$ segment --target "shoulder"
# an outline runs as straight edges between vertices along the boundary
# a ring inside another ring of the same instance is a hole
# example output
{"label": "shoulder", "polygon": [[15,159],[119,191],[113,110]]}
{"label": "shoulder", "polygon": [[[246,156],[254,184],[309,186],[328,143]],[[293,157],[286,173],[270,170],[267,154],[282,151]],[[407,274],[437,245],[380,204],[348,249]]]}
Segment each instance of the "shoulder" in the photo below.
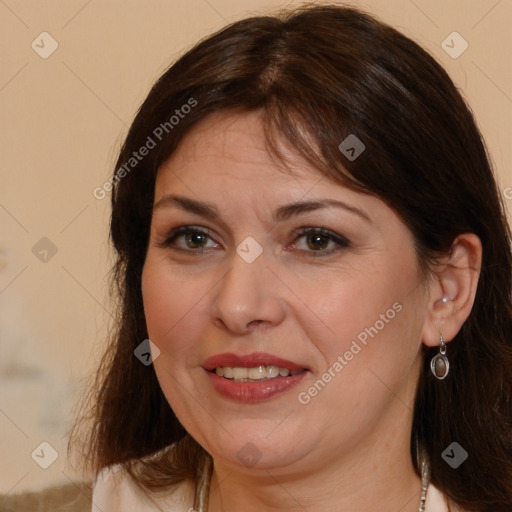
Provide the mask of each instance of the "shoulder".
{"label": "shoulder", "polygon": [[113,466],[104,469],[99,473],[93,485],[92,512],[124,512],[128,510],[137,510],[137,512],[156,512],[160,511],[171,512],[188,512],[193,508],[195,488],[192,482],[186,481],[178,485],[170,492],[163,496],[149,495],[139,488],[126,471],[120,466]]}
{"label": "shoulder", "polygon": [[445,497],[441,491],[431,483],[428,488],[426,501],[425,506],[425,512],[448,512],[448,508],[447,501]]}

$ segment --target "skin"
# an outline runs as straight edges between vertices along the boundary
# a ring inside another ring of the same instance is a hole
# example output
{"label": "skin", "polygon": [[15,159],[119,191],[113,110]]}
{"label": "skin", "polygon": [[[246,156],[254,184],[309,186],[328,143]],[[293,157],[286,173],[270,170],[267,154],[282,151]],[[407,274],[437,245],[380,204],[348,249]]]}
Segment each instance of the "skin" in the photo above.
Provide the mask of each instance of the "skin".
{"label": "skin", "polygon": [[[259,113],[234,114],[215,113],[196,125],[158,172],[150,240],[142,277],[142,290],[149,337],[162,352],[153,364],[164,394],[185,428],[215,458],[209,511],[322,510],[415,512],[418,508],[421,484],[413,469],[409,448],[414,395],[419,375],[421,344],[438,346],[441,329],[446,340],[452,339],[470,312],[475,292],[480,258],[478,239],[471,234],[459,237],[452,257],[441,263],[431,278],[422,278],[411,232],[396,214],[380,199],[352,191],[323,177],[281,142],[291,170],[285,172],[267,153]],[[237,353],[266,352],[296,362],[310,371],[298,386],[265,402],[236,403],[215,392],[202,365],[207,358],[225,352]],[[395,303],[402,308],[368,342],[306,405],[298,400],[299,393],[306,392],[351,347],[358,334],[375,324]],[[363,213],[337,207],[319,208],[275,223],[271,213],[283,205],[301,200],[339,200]],[[210,219],[161,199],[171,194],[211,203],[219,212],[219,219]],[[250,235],[264,249],[252,264],[244,261],[235,250]],[[327,237],[302,236],[296,233],[302,227],[325,228],[349,242],[340,246]],[[210,231],[208,236],[191,238],[183,235],[164,246],[172,231],[182,225]],[[251,453],[258,459],[256,465],[247,465],[238,453]]]}

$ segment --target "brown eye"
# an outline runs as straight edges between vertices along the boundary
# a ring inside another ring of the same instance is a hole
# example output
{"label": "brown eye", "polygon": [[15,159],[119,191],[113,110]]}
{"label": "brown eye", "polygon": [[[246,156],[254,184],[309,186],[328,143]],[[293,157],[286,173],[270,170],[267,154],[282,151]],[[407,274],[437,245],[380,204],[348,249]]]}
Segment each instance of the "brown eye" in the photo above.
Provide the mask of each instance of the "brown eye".
{"label": "brown eye", "polygon": [[342,236],[323,228],[305,228],[298,233],[298,237],[294,243],[294,247],[302,252],[309,253],[310,256],[319,256],[328,255],[338,251],[343,248],[349,247],[349,242]]}
{"label": "brown eye", "polygon": [[197,228],[184,226],[174,230],[164,242],[158,245],[162,247],[168,247],[179,250],[194,252],[194,251],[201,252],[202,249],[216,248],[219,245],[211,238],[210,233]]}
{"label": "brown eye", "polygon": [[324,235],[320,234],[308,234],[306,237],[306,242],[309,248],[313,250],[325,250],[328,246],[330,239]]}
{"label": "brown eye", "polygon": [[208,236],[201,232],[193,232],[185,234],[184,238],[186,243],[188,247],[192,249],[197,248],[203,248],[207,241]]}

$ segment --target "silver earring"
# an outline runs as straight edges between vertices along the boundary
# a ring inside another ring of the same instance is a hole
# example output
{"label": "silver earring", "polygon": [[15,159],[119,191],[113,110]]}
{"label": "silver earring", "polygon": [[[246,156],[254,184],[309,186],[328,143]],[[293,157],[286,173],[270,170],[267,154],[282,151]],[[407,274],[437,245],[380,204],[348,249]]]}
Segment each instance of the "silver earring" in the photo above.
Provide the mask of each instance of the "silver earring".
{"label": "silver earring", "polygon": [[430,364],[431,370],[433,374],[437,379],[442,380],[448,375],[449,371],[449,361],[446,355],[446,345],[444,339],[442,335],[440,335],[440,342],[439,353],[433,357]]}

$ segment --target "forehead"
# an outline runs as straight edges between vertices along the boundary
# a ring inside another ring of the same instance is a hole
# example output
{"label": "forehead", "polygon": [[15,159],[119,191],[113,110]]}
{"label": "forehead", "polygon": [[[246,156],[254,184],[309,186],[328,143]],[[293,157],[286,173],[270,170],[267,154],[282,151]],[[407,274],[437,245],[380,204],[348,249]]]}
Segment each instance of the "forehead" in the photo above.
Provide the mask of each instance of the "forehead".
{"label": "forehead", "polygon": [[[409,245],[412,234],[393,210],[378,197],[356,191],[329,177],[305,161],[283,137],[279,141],[279,153],[283,156],[285,165],[273,158],[267,147],[263,121],[259,112],[239,113],[217,113],[209,115],[190,130],[167,161],[158,170],[154,198],[154,203],[159,212],[162,204],[176,206],[176,198],[181,205],[181,210],[188,209],[193,201],[196,205],[193,209],[197,212],[199,203],[203,211],[206,204],[216,212],[215,217],[229,220],[230,225],[241,225],[254,227],[260,223],[273,227],[277,219],[281,219],[280,211],[306,212],[318,210],[326,211],[329,205],[344,203],[345,214],[338,209],[331,209],[323,219],[348,219],[347,212],[359,212],[359,218],[366,218],[375,236],[397,240]],[[290,215],[282,215],[283,220],[289,219]],[[189,206],[183,209],[184,200]],[[300,209],[295,208],[300,202]]]}
{"label": "forehead", "polygon": [[377,197],[355,191],[327,176],[304,160],[285,138],[276,134],[272,142],[277,146],[279,158],[275,157],[269,150],[261,113],[257,111],[245,112],[220,112],[209,115],[195,125],[183,138],[174,152],[159,168],[155,188],[154,203],[159,205],[164,197],[177,195],[201,202],[215,203],[238,219],[245,218],[251,210],[257,216],[262,217],[271,209],[282,207],[287,203],[308,202],[318,204],[333,202],[352,203],[351,210],[366,210],[374,212],[363,216],[369,219],[377,217],[384,218],[391,213],[383,202]]}
{"label": "forehead", "polygon": [[279,159],[272,154],[267,146],[263,120],[260,112],[221,112],[210,114],[194,126],[183,138],[174,152],[160,167],[157,177],[157,188],[167,182],[199,174],[204,179],[215,179],[262,180],[285,183],[309,180],[319,181],[320,171],[311,167],[285,139],[276,134],[279,151]]}

